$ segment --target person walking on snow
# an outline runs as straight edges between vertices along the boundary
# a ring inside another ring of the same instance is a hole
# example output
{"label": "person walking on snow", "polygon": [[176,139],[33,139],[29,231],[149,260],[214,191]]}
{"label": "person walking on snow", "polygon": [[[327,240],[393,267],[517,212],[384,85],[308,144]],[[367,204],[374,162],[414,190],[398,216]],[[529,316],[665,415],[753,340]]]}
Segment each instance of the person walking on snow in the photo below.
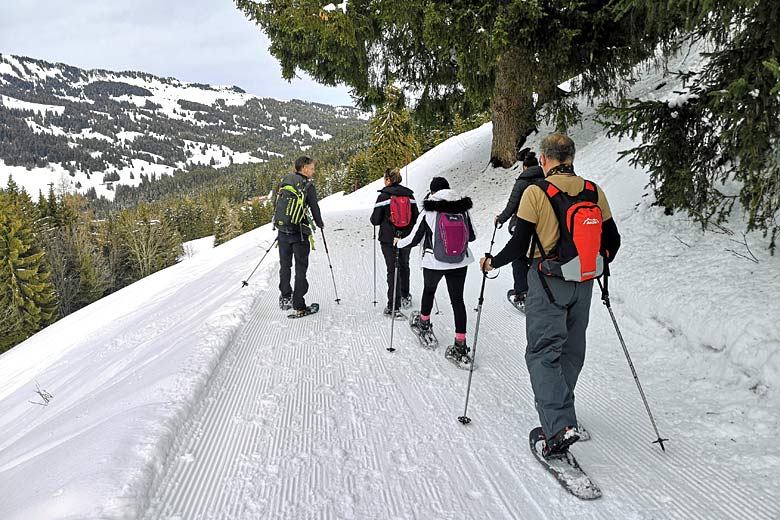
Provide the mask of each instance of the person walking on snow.
{"label": "person walking on snow", "polygon": [[468,265],[476,261],[467,244],[477,239],[469,213],[473,205],[470,198],[462,196],[450,188],[448,181],[442,177],[434,177],[430,184],[430,197],[423,202],[424,211],[420,214],[411,233],[403,239],[395,239],[396,246],[401,249],[413,247],[423,242],[421,265],[423,269],[424,288],[419,313],[413,313],[410,324],[412,328],[416,328],[423,334],[432,336],[433,332],[430,317],[438,284],[443,276],[446,281],[454,316],[455,326],[455,334],[454,343],[445,351],[445,358],[465,369],[472,362],[466,340],[467,314],[463,295]]}
{"label": "person walking on snow", "polygon": [[[384,315],[392,315],[394,308],[396,313],[400,314],[399,308],[410,308],[412,303],[409,286],[410,272],[409,261],[410,249],[397,250],[394,246],[394,238],[403,238],[409,235],[417,219],[419,212],[413,191],[401,185],[402,177],[398,168],[386,170],[384,177],[385,187],[380,190],[370,219],[373,226],[379,226],[379,234],[378,238],[385,261],[387,270],[387,305],[384,311]],[[394,287],[396,264],[396,253],[398,253],[398,291]],[[392,301],[395,293],[395,302]]]}
{"label": "person walking on snow", "polygon": [[[501,225],[509,221],[508,232],[514,234],[517,224],[517,213],[521,198],[526,188],[537,180],[545,178],[535,153],[528,148],[519,151],[518,156],[522,162],[523,172],[517,177],[508,201],[503,211],[494,218],[494,225]],[[528,287],[527,283],[528,263],[526,258],[519,258],[511,262],[514,280],[513,289],[508,291],[508,297],[515,306],[524,306]]]}
{"label": "person walking on snow", "polygon": [[[304,297],[308,290],[309,285],[306,277],[310,251],[313,246],[313,220],[317,227],[324,228],[315,187],[311,180],[315,172],[315,160],[306,156],[300,156],[295,163],[295,173],[287,174],[281,181],[274,195],[274,228],[278,229],[278,242],[280,261],[279,305],[281,309],[288,310],[292,307],[300,316],[311,312],[311,308],[306,305]],[[295,272],[294,289],[291,285],[291,273],[294,258]]]}
{"label": "person walking on snow", "polygon": [[569,137],[561,134],[550,134],[541,142],[541,165],[546,178],[527,188],[522,197],[517,214],[519,220],[514,234],[503,250],[493,257],[481,258],[480,265],[487,271],[505,265],[518,258],[527,257],[532,260],[527,279],[529,289],[526,306],[526,328],[527,346],[525,356],[538,414],[546,440],[543,455],[547,457],[563,454],[579,439],[574,393],[576,384],[585,359],[586,337],[594,278],[602,274],[605,263],[613,260],[620,246],[620,237],[605,195],[597,185],[576,175],[574,170],[575,144]]}

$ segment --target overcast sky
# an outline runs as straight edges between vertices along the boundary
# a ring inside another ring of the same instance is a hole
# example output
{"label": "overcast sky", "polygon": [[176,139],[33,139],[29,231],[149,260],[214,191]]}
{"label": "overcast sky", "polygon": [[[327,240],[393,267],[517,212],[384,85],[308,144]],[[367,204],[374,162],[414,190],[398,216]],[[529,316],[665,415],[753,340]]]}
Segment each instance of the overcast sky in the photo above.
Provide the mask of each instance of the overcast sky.
{"label": "overcast sky", "polygon": [[321,86],[305,76],[290,83],[282,79],[278,64],[268,51],[269,41],[260,29],[244,17],[230,0],[0,0],[0,53],[17,54],[89,69],[136,70],[167,77],[172,76],[184,81],[223,85],[236,85],[253,94],[280,99],[296,98],[337,105],[352,105],[347,87],[332,88]]}

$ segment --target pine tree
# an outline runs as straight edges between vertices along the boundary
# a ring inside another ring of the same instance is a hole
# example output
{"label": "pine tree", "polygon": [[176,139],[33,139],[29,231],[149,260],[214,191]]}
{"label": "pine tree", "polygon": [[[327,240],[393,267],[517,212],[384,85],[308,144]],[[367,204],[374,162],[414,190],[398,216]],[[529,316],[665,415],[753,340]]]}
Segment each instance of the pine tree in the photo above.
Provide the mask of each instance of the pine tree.
{"label": "pine tree", "polygon": [[[685,1],[657,7],[647,22],[648,26],[668,24],[669,17],[685,16],[692,39],[706,41],[708,64],[699,70],[681,74],[685,92],[671,101],[652,99],[625,99],[600,107],[601,119],[612,136],[641,138],[643,144],[625,152],[631,164],[648,168],[657,203],[671,213],[678,210],[685,211],[705,228],[711,223],[720,223],[729,215],[735,204],[741,204],[747,215],[747,230],[763,230],[765,236],[770,235],[769,248],[774,251],[780,226],[778,215],[780,207],[780,70],[776,61],[780,53],[780,10],[775,0],[758,0],[747,2],[730,0],[722,2],[705,2]],[[737,188],[723,187],[730,181],[737,181]]]}
{"label": "pine tree", "polygon": [[34,235],[32,222],[15,199],[14,195],[0,191],[0,352],[7,350],[54,321],[57,309],[55,290],[49,278],[44,252],[39,245],[39,239]]}
{"label": "pine tree", "polygon": [[178,258],[183,254],[181,238],[175,228],[167,219],[156,212],[147,204],[141,203],[136,210],[126,210],[121,213],[117,225],[119,235],[122,241],[121,246],[125,251],[125,256],[133,278],[137,280],[176,263]]}
{"label": "pine tree", "polygon": [[369,176],[371,180],[381,177],[387,168],[401,167],[418,156],[420,152],[420,146],[415,137],[411,115],[404,105],[401,93],[398,88],[388,85],[385,89],[385,101],[370,121],[370,130],[371,146],[369,150],[370,161],[369,166]]}
{"label": "pine tree", "polygon": [[[507,167],[515,162],[516,145],[536,127],[540,119],[554,122],[561,129],[578,121],[580,114],[575,100],[578,95],[591,96],[618,92],[626,86],[622,80],[630,77],[633,65],[654,53],[656,47],[681,20],[667,17],[664,25],[639,27],[653,3],[606,0],[588,1],[535,2],[524,0],[454,2],[442,0],[403,2],[392,0],[365,0],[320,17],[322,2],[307,0],[292,2],[280,0],[236,0],[237,6],[267,34],[271,42],[270,53],[279,59],[284,79],[292,79],[300,68],[325,85],[348,84],[361,107],[378,106],[383,102],[385,84],[397,84],[418,94],[415,112],[418,121],[431,125],[450,122],[456,112],[465,117],[490,109],[493,127],[492,163]],[[563,93],[556,85],[578,76],[571,97]],[[533,93],[538,94],[539,104],[534,104]]]}
{"label": "pine tree", "polygon": [[344,178],[344,183],[341,190],[346,193],[350,193],[369,183],[370,181],[370,163],[368,151],[361,151],[354,155],[349,160]]}
{"label": "pine tree", "polygon": [[227,201],[224,201],[219,210],[216,218],[214,222],[214,245],[217,246],[238,236],[242,233],[242,227],[240,219],[236,211],[231,207]]}

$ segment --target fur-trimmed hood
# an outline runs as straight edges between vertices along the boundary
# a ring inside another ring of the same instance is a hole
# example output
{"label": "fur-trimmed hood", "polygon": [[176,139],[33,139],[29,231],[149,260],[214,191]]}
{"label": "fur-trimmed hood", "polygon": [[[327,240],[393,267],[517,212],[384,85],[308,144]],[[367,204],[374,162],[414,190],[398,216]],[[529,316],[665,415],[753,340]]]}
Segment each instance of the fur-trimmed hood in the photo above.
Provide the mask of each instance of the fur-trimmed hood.
{"label": "fur-trimmed hood", "polygon": [[456,191],[449,189],[440,190],[433,194],[423,202],[423,208],[427,211],[454,213],[464,213],[473,208],[473,201],[468,197],[462,197]]}

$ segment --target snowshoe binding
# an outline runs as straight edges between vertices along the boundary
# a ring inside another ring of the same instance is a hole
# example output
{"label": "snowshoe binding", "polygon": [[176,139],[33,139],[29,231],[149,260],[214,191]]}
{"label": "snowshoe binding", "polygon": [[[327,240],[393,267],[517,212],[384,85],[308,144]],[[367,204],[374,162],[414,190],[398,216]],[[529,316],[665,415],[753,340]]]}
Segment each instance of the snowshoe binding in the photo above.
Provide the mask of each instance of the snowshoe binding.
{"label": "snowshoe binding", "polygon": [[319,311],[319,303],[313,303],[302,310],[296,310],[293,314],[288,314],[288,318],[292,319],[296,319],[315,314]]}
{"label": "snowshoe binding", "polygon": [[404,315],[401,311],[397,309],[394,312],[389,306],[384,308],[383,314],[389,318],[392,314],[393,315],[395,319],[405,320],[406,319],[406,315]]}
{"label": "snowshoe binding", "polygon": [[526,313],[526,301],[527,293],[517,293],[513,290],[509,290],[507,293],[507,298],[510,304],[518,310],[524,314]]}
{"label": "snowshoe binding", "polygon": [[419,311],[413,311],[410,316],[409,321],[410,327],[412,331],[417,337],[422,347],[433,350],[438,347],[438,341],[433,332],[432,325],[429,320],[422,320]]}
{"label": "snowshoe binding", "polygon": [[579,441],[577,442],[582,442],[591,440],[591,436],[590,432],[586,429],[584,427],[581,423],[578,423],[576,430],[579,436]]}
{"label": "snowshoe binding", "polygon": [[292,298],[290,297],[286,297],[280,296],[279,299],[279,306],[281,310],[288,310],[292,309]]}
{"label": "snowshoe binding", "polygon": [[576,428],[566,427],[559,431],[548,440],[546,442],[542,454],[547,459],[562,456],[566,451],[567,453],[569,447],[580,439],[579,433]]}
{"label": "snowshoe binding", "polygon": [[471,368],[473,360],[469,353],[470,350],[465,341],[461,341],[455,340],[453,344],[446,349],[445,354],[445,358],[459,368],[466,370],[472,369]]}

